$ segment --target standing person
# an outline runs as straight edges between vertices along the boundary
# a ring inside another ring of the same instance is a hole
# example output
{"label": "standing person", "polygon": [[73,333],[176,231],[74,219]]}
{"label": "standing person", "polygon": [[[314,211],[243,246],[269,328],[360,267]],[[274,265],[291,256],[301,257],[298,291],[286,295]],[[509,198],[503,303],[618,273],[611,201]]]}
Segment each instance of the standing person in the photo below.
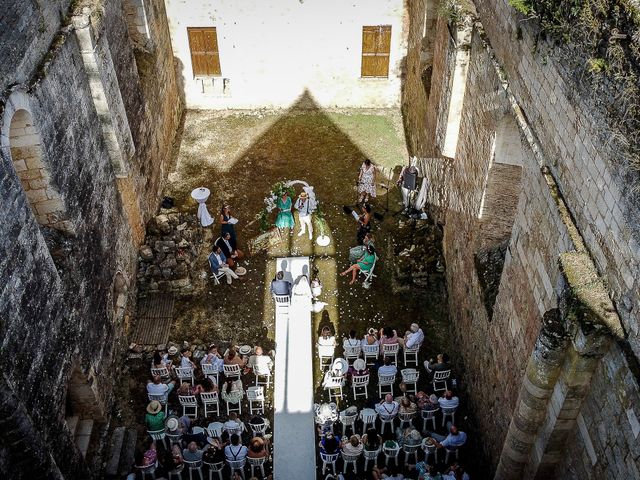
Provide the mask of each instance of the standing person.
{"label": "standing person", "polygon": [[236,245],[237,241],[234,225],[237,222],[232,215],[228,204],[225,204],[221,209],[220,219],[219,219],[221,226],[221,237],[225,237],[225,233],[229,233],[234,245]]}
{"label": "standing person", "polygon": [[307,192],[303,191],[299,196],[295,203],[294,207],[299,211],[300,231],[297,236],[302,236],[308,228],[309,239],[312,240],[313,236],[312,213],[317,209],[317,205],[314,199],[308,196]]}
{"label": "standing person", "polygon": [[286,228],[292,229],[290,233],[293,233],[293,229],[295,225],[295,221],[291,212],[292,206],[292,201],[288,194],[289,193],[285,190],[280,198],[277,199],[276,205],[279,210],[275,224],[278,229]]}
{"label": "standing person", "polygon": [[369,159],[365,159],[360,169],[358,179],[358,192],[359,194],[358,203],[369,201],[369,196],[374,199],[376,196],[376,188],[375,184],[376,180],[376,168]]}
{"label": "standing person", "polygon": [[371,206],[366,203],[361,206],[361,213],[358,219],[357,241],[358,245],[362,245],[367,234],[370,232],[371,228],[370,219],[371,221]]}

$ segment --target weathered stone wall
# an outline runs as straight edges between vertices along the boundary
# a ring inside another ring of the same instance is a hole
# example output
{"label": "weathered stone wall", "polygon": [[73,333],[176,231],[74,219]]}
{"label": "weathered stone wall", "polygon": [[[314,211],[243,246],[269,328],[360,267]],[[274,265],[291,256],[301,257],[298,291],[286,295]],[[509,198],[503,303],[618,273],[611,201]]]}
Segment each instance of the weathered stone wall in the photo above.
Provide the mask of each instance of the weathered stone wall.
{"label": "weathered stone wall", "polygon": [[[429,199],[444,226],[444,246],[453,328],[468,375],[465,381],[468,396],[475,410],[489,460],[494,466],[498,459],[522,381],[524,370],[545,313],[557,308],[564,281],[558,268],[558,255],[574,248],[539,164],[541,158],[550,170],[611,293],[630,339],[612,347],[595,374],[587,396],[555,475],[572,478],[637,478],[639,465],[637,439],[640,432],[638,382],[632,371],[638,350],[637,285],[639,250],[634,235],[636,213],[629,215],[630,204],[623,194],[630,185],[621,185],[609,146],[599,141],[606,126],[601,113],[592,111],[576,94],[571,73],[562,68],[562,51],[556,59],[548,48],[535,48],[534,34],[505,0],[479,1],[475,3],[490,46],[487,50],[478,31],[474,33],[456,156],[452,160],[429,158],[422,164],[432,181]],[[491,318],[483,304],[483,289],[478,279],[472,246],[482,239],[482,219],[478,218],[491,174],[490,165],[501,118],[514,112],[501,85],[500,69],[540,147],[538,156],[522,136],[522,180],[517,202],[517,211],[504,261],[499,290]],[[428,157],[441,146],[440,121],[428,122],[448,111],[446,96],[440,94],[437,103],[429,106],[423,131],[415,131],[415,117],[410,116],[408,134],[416,145],[426,141]],[[451,53],[437,48],[435,53],[432,88],[451,74]],[[402,101],[416,109],[424,108],[424,97],[404,88],[409,97]]]}
{"label": "weathered stone wall", "polygon": [[[87,70],[86,55],[70,22],[69,2],[47,2],[40,7],[36,2],[5,2],[0,27],[0,195],[3,207],[0,212],[0,358],[1,412],[10,412],[0,422],[11,435],[0,438],[0,478],[90,478],[64,418],[72,414],[104,421],[110,414],[115,366],[124,343],[126,297],[136,293],[132,287],[137,261],[137,242],[127,201],[133,203],[141,225],[155,213],[182,107],[176,86],[171,49],[161,1],[154,7],[155,51],[150,54],[151,75],[140,79],[119,0],[109,0],[103,5],[92,3],[98,14],[91,17],[96,44],[97,71]],[[118,144],[127,157],[131,169],[125,177],[117,178],[104,135],[104,119],[98,114],[90,85],[93,80],[103,84],[109,116],[116,128]],[[32,180],[58,193],[64,212],[65,228],[37,216]],[[11,153],[21,154],[19,129],[31,127],[36,138],[29,145],[39,145],[41,168],[24,155],[24,165],[15,163]],[[72,400],[67,388],[80,382],[82,402]],[[27,111],[33,127],[20,124]],[[88,394],[96,408],[85,409]]]}

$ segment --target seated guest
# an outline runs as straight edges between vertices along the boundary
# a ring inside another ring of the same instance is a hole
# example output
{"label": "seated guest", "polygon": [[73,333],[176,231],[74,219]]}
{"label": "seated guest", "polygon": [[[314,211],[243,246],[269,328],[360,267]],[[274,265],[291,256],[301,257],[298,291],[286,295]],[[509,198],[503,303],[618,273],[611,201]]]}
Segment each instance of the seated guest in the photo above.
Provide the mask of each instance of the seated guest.
{"label": "seated guest", "polygon": [[421,445],[422,441],[422,437],[419,431],[412,426],[411,426],[402,430],[398,429],[398,443],[403,446],[412,446]]}
{"label": "seated guest", "polygon": [[465,472],[463,467],[457,463],[453,463],[448,471],[444,472],[442,476],[442,480],[469,480],[469,475]]}
{"label": "seated guest", "polygon": [[169,358],[169,354],[165,351],[159,351],[159,350],[154,353],[152,364],[153,368],[166,368],[170,371],[173,362]]}
{"label": "seated guest", "polygon": [[327,326],[322,328],[320,337],[318,340],[318,346],[330,346],[335,347],[336,343],[335,336],[331,335],[331,329]]}
{"label": "seated guest", "polygon": [[371,244],[365,248],[366,250],[362,257],[359,258],[356,263],[352,264],[348,269],[340,273],[341,276],[345,276],[349,273],[351,273],[351,280],[349,284],[355,283],[358,274],[361,270],[366,273],[370,271],[373,267],[375,260],[375,248]]}
{"label": "seated guest", "polygon": [[459,406],[459,400],[457,396],[455,396],[451,390],[446,390],[444,394],[438,401],[440,408],[454,408]]}
{"label": "seated guest", "polygon": [[425,432],[428,436],[429,443],[439,448],[449,447],[450,448],[459,447],[465,444],[467,437],[466,433],[458,430],[456,426],[448,422],[449,431],[450,433],[446,436],[437,434],[437,433],[429,431]]}
{"label": "seated guest", "polygon": [[236,349],[232,347],[224,357],[223,360],[224,365],[229,365],[236,364],[242,368],[246,365],[246,360],[242,356],[238,355]]}
{"label": "seated guest", "polygon": [[195,381],[195,385],[193,388],[193,395],[197,395],[201,393],[208,393],[217,392],[218,388],[211,378],[205,377],[204,379],[200,379]]}
{"label": "seated guest", "polygon": [[326,432],[319,443],[320,451],[327,454],[332,454],[340,452],[340,437],[335,435],[331,432]]}
{"label": "seated guest", "polygon": [[342,379],[341,383],[342,383],[343,387],[345,382],[344,376],[339,365],[334,364],[333,368],[326,371],[324,375],[323,382],[323,388],[327,387],[334,384],[332,379]]}
{"label": "seated guest", "polygon": [[392,357],[385,357],[384,360],[384,364],[378,368],[378,375],[386,375],[384,376],[392,375],[396,375],[397,373],[397,368],[392,362]]}
{"label": "seated guest", "polygon": [[360,435],[355,434],[350,437],[348,441],[343,441],[342,447],[342,451],[344,454],[357,456],[361,454],[364,448],[364,446],[360,439]]}
{"label": "seated guest", "polygon": [[181,451],[180,446],[178,443],[174,443],[171,448],[171,453],[174,463],[178,466],[182,464],[183,464],[182,449]]}
{"label": "seated guest", "polygon": [[214,251],[210,254],[208,258],[212,272],[216,276],[221,273],[225,273],[227,284],[231,284],[233,279],[239,279],[238,275],[230,268],[226,257],[222,252],[221,248],[217,246],[214,246]]}
{"label": "seated guest", "polygon": [[424,334],[417,323],[411,323],[410,330],[406,332],[404,338],[398,338],[398,342],[401,347],[410,349],[419,348],[424,340]]}
{"label": "seated guest", "polygon": [[192,355],[191,351],[187,348],[181,349],[180,367],[185,368],[189,367],[193,369],[194,370],[197,368],[195,364],[191,359],[191,355]]}
{"label": "seated guest", "polygon": [[221,441],[217,438],[209,437],[207,439],[208,445],[203,454],[203,461],[214,464],[224,462],[225,460],[224,450]]}
{"label": "seated guest", "polygon": [[366,434],[363,435],[361,440],[363,445],[363,449],[369,451],[373,451],[377,450],[381,447],[382,443],[382,438],[377,432],[375,428],[372,427],[367,430]]}
{"label": "seated guest", "polygon": [[215,242],[215,246],[219,247],[226,258],[227,263],[231,269],[236,269],[236,263],[244,258],[244,253],[240,250],[237,249],[236,241],[229,232],[224,232],[222,236],[218,238]]}
{"label": "seated guest", "polygon": [[417,393],[423,393],[424,396],[421,396],[419,405],[421,409],[428,410],[437,410],[440,406],[438,401],[438,397],[434,394],[427,396],[422,391]]}
{"label": "seated guest", "polygon": [[155,442],[150,438],[146,438],[143,444],[145,452],[144,453],[143,465],[146,466],[152,465],[156,463],[158,459],[158,456]]}
{"label": "seated guest", "polygon": [[218,372],[222,372],[224,363],[222,358],[218,351],[218,347],[214,344],[209,345],[207,354],[203,357],[201,361],[201,365],[204,364],[209,364],[214,366],[214,368],[217,368]]}
{"label": "seated guest", "polygon": [[380,331],[380,339],[379,343],[382,345],[389,344],[395,344],[399,343],[399,341],[396,330],[390,327],[383,327]]}
{"label": "seated guest", "polygon": [[373,236],[371,233],[367,233],[364,238],[362,245],[355,246],[349,250],[349,260],[350,264],[354,264],[360,258],[365,254],[366,248],[369,245],[375,246]]}
{"label": "seated guest", "polygon": [[192,462],[202,460],[203,455],[203,451],[198,448],[198,444],[194,441],[190,441],[187,448],[182,451],[183,460]]}
{"label": "seated guest", "polygon": [[254,355],[250,356],[247,364],[247,368],[252,370],[256,373],[264,373],[262,374],[270,373],[273,366],[273,362],[270,356],[263,355],[263,349],[259,346],[254,347]]}
{"label": "seated guest", "polygon": [[162,454],[158,458],[160,465],[164,470],[166,472],[170,472],[174,470],[179,467],[182,462],[182,458],[180,454],[180,463],[177,463],[174,458],[171,451],[165,449]]}
{"label": "seated guest", "polygon": [[161,377],[157,375],[147,383],[147,390],[148,394],[157,395],[168,395],[174,388],[176,384],[176,381],[172,381],[167,384],[163,383]]}
{"label": "seated guest", "polygon": [[232,380],[234,379],[227,379],[221,389],[220,393],[221,399],[228,403],[236,404],[241,402],[244,395],[244,393],[241,379]]}
{"label": "seated guest", "polygon": [[376,412],[380,415],[388,416],[392,416],[397,414],[399,410],[399,404],[393,398],[392,394],[387,394],[383,400],[375,406]]}
{"label": "seated guest", "polygon": [[249,444],[248,453],[248,457],[253,458],[260,458],[268,456],[268,441],[262,437],[256,436],[251,439]]}
{"label": "seated guest", "polygon": [[400,413],[413,413],[417,412],[417,408],[416,404],[412,402],[407,396],[401,398],[399,410]]}
{"label": "seated guest", "polygon": [[276,277],[271,283],[271,293],[274,295],[287,295],[291,296],[292,284],[284,279],[284,272],[280,271],[276,273]]}
{"label": "seated guest", "polygon": [[145,422],[148,431],[157,431],[164,430],[165,413],[164,413],[162,405],[157,401],[155,400],[150,402],[146,408]]}
{"label": "seated guest", "polygon": [[441,371],[451,370],[451,367],[445,354],[438,354],[436,361],[430,359],[424,362],[425,368],[430,376],[431,377],[433,376],[434,372]]}
{"label": "seated guest", "polygon": [[230,444],[226,446],[224,451],[225,455],[227,461],[241,461],[245,459],[248,454],[248,450],[246,446],[241,445],[240,440],[240,436],[236,434],[232,434],[230,438]]}
{"label": "seated guest", "polygon": [[349,333],[349,337],[344,339],[343,344],[343,348],[349,347],[353,347],[360,346],[361,344],[360,339],[359,341],[356,337],[356,331],[352,329]]}
{"label": "seated guest", "polygon": [[376,330],[372,327],[368,329],[367,333],[363,338],[361,342],[362,346],[369,345],[374,345],[379,343],[376,331]]}
{"label": "seated guest", "polygon": [[193,388],[189,382],[182,382],[182,383],[177,392],[179,396],[189,396],[194,394],[193,389]]}
{"label": "seated guest", "polygon": [[366,364],[366,363],[363,359],[359,358],[354,361],[352,366],[350,366],[347,372],[347,379],[352,379],[355,377],[368,375],[369,371]]}
{"label": "seated guest", "polygon": [[231,433],[234,432],[238,433],[244,431],[244,425],[238,420],[238,416],[236,412],[232,412],[229,414],[229,418],[223,425],[223,430],[227,431]]}

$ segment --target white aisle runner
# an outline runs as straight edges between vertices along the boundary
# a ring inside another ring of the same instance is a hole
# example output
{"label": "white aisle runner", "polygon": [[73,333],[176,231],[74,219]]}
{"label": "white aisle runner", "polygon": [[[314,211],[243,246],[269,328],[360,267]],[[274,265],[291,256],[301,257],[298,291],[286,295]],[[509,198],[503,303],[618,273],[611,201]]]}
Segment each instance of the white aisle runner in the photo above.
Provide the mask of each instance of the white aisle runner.
{"label": "white aisle runner", "polygon": [[[293,295],[289,310],[276,308],[276,347],[274,401],[275,405],[274,422],[274,480],[311,480],[315,478],[315,442],[313,404],[313,380],[311,307],[311,296]],[[294,292],[302,274],[309,278],[310,265],[308,257],[277,258],[276,271],[283,271],[286,279],[294,284]]]}

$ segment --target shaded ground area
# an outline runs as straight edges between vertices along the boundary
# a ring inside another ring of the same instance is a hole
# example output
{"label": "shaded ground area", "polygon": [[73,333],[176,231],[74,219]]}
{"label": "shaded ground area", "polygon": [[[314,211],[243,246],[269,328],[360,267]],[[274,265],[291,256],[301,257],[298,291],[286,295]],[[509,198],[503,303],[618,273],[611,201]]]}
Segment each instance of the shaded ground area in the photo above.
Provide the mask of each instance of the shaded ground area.
{"label": "shaded ground area", "polygon": [[[356,199],[355,184],[359,167],[364,158],[369,158],[383,170],[377,182],[387,183],[385,177],[407,161],[399,111],[326,112],[314,107],[312,99],[306,95],[291,109],[285,113],[191,111],[186,114],[182,139],[174,172],[170,173],[165,194],[175,198],[178,210],[196,213],[196,204],[188,195],[194,187],[205,186],[213,192],[207,204],[217,223],[204,231],[204,245],[209,246],[219,235],[218,214],[222,202],[229,202],[234,216],[241,220],[236,227],[240,248],[246,250],[247,242],[261,233],[255,217],[263,207],[263,199],[277,181],[299,179],[312,184],[324,210],[332,241],[328,247],[319,247],[303,237],[285,235],[267,251],[249,257],[243,264],[248,271],[244,281],[215,286],[208,277],[207,250],[199,252],[199,280],[191,297],[177,299],[169,340],[179,345],[186,341],[194,347],[214,342],[224,347],[230,344],[262,345],[266,351],[274,347],[273,305],[266,286],[275,273],[275,256],[310,255],[324,287],[320,300],[327,304],[323,312],[314,314],[315,335],[325,324],[331,324],[340,343],[353,327],[361,338],[368,327],[392,326],[403,333],[413,321],[419,323],[427,334],[420,359],[450,350],[444,281],[434,270],[425,281],[426,288],[410,290],[397,282],[394,275],[398,252],[410,246],[416,228],[422,228],[439,247],[439,228],[422,221],[423,226],[399,229],[400,216],[390,214],[399,209],[400,192],[394,186],[386,199],[386,189],[378,188],[378,197],[373,203],[375,212],[384,215],[373,222],[373,232],[380,258],[372,288],[366,291],[360,282],[352,286],[337,274],[348,267],[348,251],[356,242],[356,222],[343,212],[343,205],[353,205]],[[121,399],[130,404],[122,412],[122,423],[140,422],[146,401],[143,391],[148,374],[147,359],[131,359],[128,364],[129,371],[128,384],[122,386]],[[318,365],[314,365],[314,383],[319,387],[321,379]],[[316,394],[317,401],[325,401],[328,396],[318,387]],[[144,428],[139,426],[139,436],[144,438]],[[388,200],[391,212],[383,212]]]}

